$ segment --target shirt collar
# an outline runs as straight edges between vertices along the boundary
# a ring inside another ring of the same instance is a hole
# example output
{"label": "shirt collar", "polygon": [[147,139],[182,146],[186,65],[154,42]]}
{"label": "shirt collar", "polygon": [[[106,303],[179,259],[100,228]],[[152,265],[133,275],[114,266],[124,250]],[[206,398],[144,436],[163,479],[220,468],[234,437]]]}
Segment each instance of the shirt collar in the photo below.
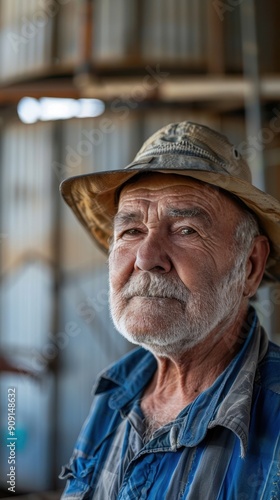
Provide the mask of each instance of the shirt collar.
{"label": "shirt collar", "polygon": [[232,375],[230,375],[231,386],[223,400],[217,409],[213,418],[209,423],[208,428],[212,428],[219,425],[226,427],[234,432],[240,438],[241,454],[241,458],[245,456],[247,450],[250,420],[253,393],[255,380],[258,375],[257,368],[267,351],[268,347],[268,339],[266,334],[258,320],[254,311],[255,318],[252,324],[251,330],[245,343],[242,349],[238,355],[233,361],[231,369]]}
{"label": "shirt collar", "polygon": [[236,434],[240,441],[241,452],[241,456],[244,457],[247,449],[251,409],[254,383],[258,364],[264,356],[268,347],[268,340],[266,335],[259,323],[255,310],[251,307],[248,312],[246,338],[242,347],[238,353],[220,376],[216,380],[212,386],[198,396],[188,409],[188,414],[178,436],[180,444],[187,446],[195,446],[205,437],[207,430],[215,427],[219,425],[227,428]]}
{"label": "shirt collar", "polygon": [[157,362],[154,356],[148,351],[142,348],[138,348],[127,355],[119,361],[108,368],[103,372],[101,374],[94,389],[94,393],[98,394],[115,389],[109,400],[109,407],[113,409],[120,409],[124,407],[140,393],[142,392],[157,369]]}

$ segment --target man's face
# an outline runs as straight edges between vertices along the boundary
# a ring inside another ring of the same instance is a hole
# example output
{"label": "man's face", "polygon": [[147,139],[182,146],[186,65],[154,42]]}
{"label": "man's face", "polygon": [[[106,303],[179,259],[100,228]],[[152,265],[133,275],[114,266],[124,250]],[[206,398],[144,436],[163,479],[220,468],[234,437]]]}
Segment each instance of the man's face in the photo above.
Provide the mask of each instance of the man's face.
{"label": "man's face", "polygon": [[240,219],[240,209],[228,197],[208,186],[188,178],[165,174],[154,174],[126,186],[121,193],[118,210],[114,224],[114,237],[109,263],[111,312],[116,328],[132,342],[143,345],[159,355],[166,355],[188,349],[199,343],[218,327],[228,324],[240,308],[244,278],[244,263],[236,260],[236,244],[234,237],[237,225]]}

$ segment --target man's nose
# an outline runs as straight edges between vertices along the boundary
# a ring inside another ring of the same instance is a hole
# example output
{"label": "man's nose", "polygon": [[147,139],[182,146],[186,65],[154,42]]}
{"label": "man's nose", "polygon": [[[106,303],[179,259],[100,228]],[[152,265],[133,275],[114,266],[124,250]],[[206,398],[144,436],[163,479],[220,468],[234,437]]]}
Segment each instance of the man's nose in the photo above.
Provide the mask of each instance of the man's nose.
{"label": "man's nose", "polygon": [[136,270],[149,271],[155,272],[166,273],[170,271],[172,267],[171,261],[166,250],[166,244],[164,244],[164,239],[160,238],[157,232],[153,234],[147,234],[140,244],[137,250],[134,267]]}

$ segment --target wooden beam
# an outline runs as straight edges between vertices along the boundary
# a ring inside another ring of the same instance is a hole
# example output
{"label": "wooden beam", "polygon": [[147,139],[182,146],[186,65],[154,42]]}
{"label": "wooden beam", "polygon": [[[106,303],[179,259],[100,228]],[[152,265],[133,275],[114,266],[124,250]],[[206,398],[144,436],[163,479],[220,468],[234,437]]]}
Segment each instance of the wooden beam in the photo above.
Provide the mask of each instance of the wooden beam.
{"label": "wooden beam", "polygon": [[[121,77],[93,79],[89,78],[85,86],[76,87],[72,78],[46,80],[35,82],[31,84],[23,83],[19,85],[9,86],[0,88],[0,105],[16,104],[21,97],[28,96],[37,98],[44,97],[66,97],[79,98],[84,97],[101,99],[108,102],[118,98],[124,101],[132,99],[136,102],[144,102],[152,99],[162,103],[171,102],[218,102],[216,103],[235,101],[244,103],[244,99],[252,92],[253,82],[249,79],[245,79],[240,76],[232,77],[209,77],[202,76],[194,77],[184,77],[168,76],[156,85],[147,85],[146,75],[142,77]],[[261,77],[260,84],[260,98],[268,100],[280,100],[280,76]]]}

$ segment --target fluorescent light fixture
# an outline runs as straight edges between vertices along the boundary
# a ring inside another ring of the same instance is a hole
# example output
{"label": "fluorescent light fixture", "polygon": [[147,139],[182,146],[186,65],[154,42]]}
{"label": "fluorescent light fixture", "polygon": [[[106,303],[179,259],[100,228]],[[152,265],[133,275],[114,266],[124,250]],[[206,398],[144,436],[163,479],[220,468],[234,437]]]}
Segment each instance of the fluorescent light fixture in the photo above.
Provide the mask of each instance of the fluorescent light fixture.
{"label": "fluorescent light fixture", "polygon": [[31,124],[37,122],[40,118],[40,107],[39,103],[36,99],[28,97],[24,97],[19,101],[17,109],[19,117],[20,118],[22,122]]}
{"label": "fluorescent light fixture", "polygon": [[37,99],[29,97],[24,97],[19,101],[17,109],[20,120],[24,123],[28,124],[35,123],[40,120],[41,121],[63,120],[78,117],[76,118],[96,117],[104,113],[105,109],[105,103],[98,99],[89,99],[53,98],[43,97],[37,100]]}

